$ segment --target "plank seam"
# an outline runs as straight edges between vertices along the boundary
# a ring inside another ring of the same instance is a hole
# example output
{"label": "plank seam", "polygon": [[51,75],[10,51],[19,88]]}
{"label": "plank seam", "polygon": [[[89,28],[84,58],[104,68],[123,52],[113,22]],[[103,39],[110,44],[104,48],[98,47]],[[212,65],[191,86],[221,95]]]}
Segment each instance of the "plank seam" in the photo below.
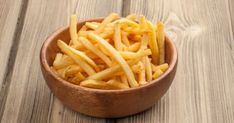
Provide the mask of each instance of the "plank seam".
{"label": "plank seam", "polygon": [[0,110],[0,121],[2,120],[3,112],[4,114],[5,105],[7,97],[8,94],[11,81],[13,69],[14,69],[16,55],[18,50],[20,39],[24,23],[28,4],[28,0],[23,0],[21,3],[20,11],[19,13],[17,22],[16,27],[14,32],[13,41],[13,42],[10,49],[10,54],[9,56],[7,65],[5,75],[4,75],[2,88],[0,92],[0,103],[1,101]]}

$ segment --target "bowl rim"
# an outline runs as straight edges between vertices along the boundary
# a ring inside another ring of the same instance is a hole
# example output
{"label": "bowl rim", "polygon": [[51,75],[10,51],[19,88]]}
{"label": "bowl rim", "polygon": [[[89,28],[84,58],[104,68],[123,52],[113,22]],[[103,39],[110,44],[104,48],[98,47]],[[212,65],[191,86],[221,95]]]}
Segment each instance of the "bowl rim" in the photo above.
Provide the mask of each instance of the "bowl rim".
{"label": "bowl rim", "polygon": [[[147,84],[132,88],[122,89],[111,90],[97,89],[84,87],[77,85],[71,83],[65,80],[60,77],[55,73],[52,71],[46,59],[46,55],[47,47],[53,40],[57,35],[66,30],[69,28],[69,24],[65,26],[61,27],[56,30],[50,35],[48,36],[42,45],[40,52],[40,57],[41,67],[43,67],[47,73],[59,82],[65,86],[79,90],[98,93],[128,93],[132,91],[135,91],[148,88],[156,84],[161,80],[167,76],[172,72],[176,65],[178,60],[178,53],[174,43],[166,34],[165,37],[167,40],[171,45],[174,52],[174,54],[172,54],[171,64],[166,72],[158,78],[148,83]],[[88,22],[95,21],[102,19],[103,19],[103,17],[99,17],[99,18],[88,19],[80,21],[77,24]]]}

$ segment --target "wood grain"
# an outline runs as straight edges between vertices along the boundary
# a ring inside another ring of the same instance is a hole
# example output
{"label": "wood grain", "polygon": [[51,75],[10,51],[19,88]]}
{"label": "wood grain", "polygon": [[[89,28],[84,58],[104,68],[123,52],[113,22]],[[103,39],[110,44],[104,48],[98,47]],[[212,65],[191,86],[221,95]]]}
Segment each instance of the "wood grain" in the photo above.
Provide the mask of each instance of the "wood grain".
{"label": "wood grain", "polygon": [[22,33],[20,37],[18,51],[16,57],[11,80],[11,84],[8,91],[8,95],[6,99],[1,101],[1,105],[5,105],[3,114],[1,122],[6,123],[13,122],[17,123],[22,122],[24,123],[29,122],[74,122],[80,121],[79,122],[102,122],[106,121],[102,119],[98,120],[85,116],[79,114],[64,107],[53,96],[50,92],[45,83],[40,70],[39,63],[39,52],[43,41],[57,28],[67,24],[69,16],[75,11],[80,18],[90,18],[96,16],[105,16],[109,13],[115,11],[117,12],[120,11],[121,1],[111,1],[107,0],[102,2],[109,7],[104,7],[100,2],[96,1],[67,1],[59,0],[61,1],[53,0],[48,1],[46,0],[29,0],[26,7],[25,6],[26,11],[23,26]]}
{"label": "wood grain", "polygon": [[[100,1],[96,0],[71,0],[67,1],[63,0],[0,0],[0,65],[2,69],[0,73],[0,121],[3,123],[16,123],[20,122],[27,123],[40,122],[66,123],[79,122],[96,123],[103,122],[112,123],[116,122],[125,123],[140,123],[144,122],[149,123],[153,122],[168,123],[234,123],[234,56],[234,4],[233,0],[133,0],[104,0]],[[166,95],[149,110],[133,116],[116,119],[99,119],[86,116],[73,111],[63,106],[51,93],[46,85],[39,68],[39,51],[43,41],[56,29],[68,23],[69,14],[76,13],[81,20],[83,19],[109,15],[110,12],[116,12],[125,16],[131,13],[143,14],[154,23],[158,20],[165,22],[167,34],[175,41],[179,54],[178,68],[176,77],[171,87]]]}
{"label": "wood grain", "polygon": [[146,17],[152,21],[162,20],[166,23],[167,33],[176,43],[179,53],[179,61],[177,74],[173,84],[167,95],[150,110],[135,116],[120,119],[116,122],[128,122],[137,123],[146,122],[175,123],[188,123],[186,122],[195,123],[232,123],[234,120],[234,104],[233,85],[234,79],[233,74],[234,70],[233,51],[233,35],[230,19],[230,9],[228,9],[228,5],[232,5],[219,0],[215,0],[211,1],[207,0],[198,1],[180,0],[165,0],[161,1],[159,0],[153,1],[133,0],[127,2],[129,6],[125,7],[125,15],[131,13],[137,13],[146,15]]}
{"label": "wood grain", "polygon": [[[4,78],[6,78],[7,74],[6,76],[7,67],[9,67],[8,62],[10,54],[10,50],[13,48],[11,48],[14,41],[14,34],[18,33],[15,31],[17,27],[17,21],[20,15],[21,3],[23,1],[19,0],[1,0],[0,3],[0,43],[0,66],[2,66],[2,68],[0,74],[0,92],[3,88],[4,89],[6,83],[3,82]],[[13,8],[15,9],[12,9]]]}

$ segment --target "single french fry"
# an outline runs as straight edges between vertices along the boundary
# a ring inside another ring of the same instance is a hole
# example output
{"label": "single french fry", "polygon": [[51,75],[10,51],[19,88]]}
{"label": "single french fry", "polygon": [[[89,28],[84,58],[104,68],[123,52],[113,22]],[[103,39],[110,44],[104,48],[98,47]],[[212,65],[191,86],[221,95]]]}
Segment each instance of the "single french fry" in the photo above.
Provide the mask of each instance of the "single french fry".
{"label": "single french fry", "polygon": [[89,28],[93,30],[97,29],[100,24],[99,25],[92,22],[86,22],[85,25]]}
{"label": "single french fry", "polygon": [[[106,69],[95,74],[88,77],[87,78],[87,79],[102,80],[103,80],[110,77],[115,74],[121,70],[121,68],[120,64],[119,64],[112,66]],[[139,59],[135,59],[127,62],[130,66],[138,62],[141,58],[137,58]]]}
{"label": "single french fry", "polygon": [[151,62],[149,58],[148,57],[144,57],[144,62],[146,74],[146,78],[147,82],[150,82],[152,79],[152,73]]}
{"label": "single french fry", "polygon": [[157,38],[159,49],[160,56],[159,54],[160,57],[159,62],[159,64],[161,64],[165,63],[165,39],[164,28],[164,24],[162,22],[158,22],[157,24],[157,28],[156,32]]}
{"label": "single french fry", "polygon": [[78,39],[77,30],[77,16],[75,15],[71,15],[70,20],[70,28],[69,28],[71,40],[72,40],[72,44],[77,45],[79,45],[79,43],[77,39]]}
{"label": "single french fry", "polygon": [[59,53],[56,55],[56,57],[53,63],[53,67],[56,69],[60,69],[66,67],[75,63],[73,59],[72,61],[72,58],[66,55],[61,55],[63,54]]}
{"label": "single french fry", "polygon": [[159,69],[156,69],[156,70],[153,75],[153,79],[156,79],[163,74],[163,71]]}
{"label": "single french fry", "polygon": [[124,83],[129,89],[129,86],[127,78],[125,75],[121,75],[120,78],[123,84]]}
{"label": "single french fry", "polygon": [[134,59],[139,57],[151,55],[152,54],[150,49],[145,49],[147,50],[141,50],[136,53],[135,52],[123,51],[119,51],[120,55],[125,59]]}
{"label": "single french fry", "polygon": [[[71,52],[84,60],[93,67],[95,67],[93,68],[97,71],[99,71],[99,70],[95,62],[87,56],[86,57],[85,53],[82,52],[71,47],[67,46],[67,47]],[[63,42],[62,41],[63,45],[67,45]]]}
{"label": "single french fry", "polygon": [[69,65],[67,68],[66,73],[66,75],[71,75],[79,72],[83,72],[83,68],[82,70],[81,67],[78,65],[74,64],[73,65]]}
{"label": "single french fry", "polygon": [[145,66],[141,61],[138,63],[140,67],[140,72],[138,74],[138,80],[140,85],[143,85],[147,83],[146,80],[145,73],[146,75],[145,70]]}
{"label": "single french fry", "polygon": [[82,59],[76,55],[70,50],[69,46],[64,43],[63,41],[59,40],[58,40],[57,44],[60,49],[69,56],[83,69],[88,75],[92,75],[96,73],[90,65],[88,64]]}
{"label": "single french fry", "polygon": [[133,52],[138,51],[141,45],[141,43],[137,42],[131,45],[127,48],[128,51],[132,51]]}
{"label": "single french fry", "polygon": [[109,80],[107,83],[107,84],[109,87],[107,88],[114,89],[126,89],[130,87],[121,82],[115,79],[111,79],[113,80]]}
{"label": "single french fry", "polygon": [[164,72],[168,69],[169,65],[166,63],[156,66],[153,64],[152,65],[152,69],[154,72],[158,69],[162,70]]}
{"label": "single french fry", "polygon": [[119,19],[115,21],[114,21],[110,24],[117,24],[115,23],[125,24],[129,26],[136,27],[140,26],[139,25],[139,24],[131,20],[124,18],[120,18],[122,19]]}
{"label": "single french fry", "polygon": [[128,39],[127,34],[126,32],[121,31],[121,37],[124,44],[125,45],[128,47],[130,46],[130,43]]}
{"label": "single french fry", "polygon": [[131,14],[126,17],[126,18],[132,21],[135,21],[136,17],[136,14]]}
{"label": "single french fry", "polygon": [[89,40],[83,37],[80,37],[79,40],[84,46],[98,56],[109,66],[113,65],[112,64],[110,59],[97,48],[91,43],[90,44]]}
{"label": "single french fry", "polygon": [[141,44],[140,49],[142,50],[146,49],[148,44],[149,38],[147,34],[144,34],[141,40]]}
{"label": "single french fry", "polygon": [[140,29],[144,31],[146,31],[148,27],[147,24],[147,22],[144,16],[140,15],[139,20]]}
{"label": "single french fry", "polygon": [[110,23],[118,18],[118,14],[114,13],[111,13],[110,15],[105,18],[95,31],[98,33],[102,32],[107,24]]}
{"label": "single french fry", "polygon": [[131,87],[136,87],[140,85],[136,82],[136,81],[132,71],[131,70],[129,66],[125,60],[123,58],[118,52],[118,51],[115,50],[109,43],[99,36],[93,33],[89,33],[89,37],[94,40],[96,41],[104,47],[105,47],[108,52],[109,50],[110,55],[111,53],[115,59],[120,65],[124,71],[129,81],[129,83]]}
{"label": "single french fry", "polygon": [[108,89],[108,87],[107,82],[103,81],[94,80],[90,79],[86,80],[85,80],[80,83],[80,86],[91,88],[100,89]]}
{"label": "single french fry", "polygon": [[[81,31],[87,31],[87,27],[88,26],[84,25],[78,30]],[[79,32],[78,33],[79,35]]]}
{"label": "single french fry", "polygon": [[152,62],[157,65],[159,62],[159,51],[157,42],[156,37],[156,32],[155,28],[152,24],[152,23],[148,21],[148,26],[150,31],[149,35],[150,34],[149,46],[152,52]]}
{"label": "single french fry", "polygon": [[122,51],[123,49],[121,39],[121,35],[120,24],[118,23],[116,23],[115,27],[114,31],[115,29],[114,36],[114,44],[115,48],[119,51]]}

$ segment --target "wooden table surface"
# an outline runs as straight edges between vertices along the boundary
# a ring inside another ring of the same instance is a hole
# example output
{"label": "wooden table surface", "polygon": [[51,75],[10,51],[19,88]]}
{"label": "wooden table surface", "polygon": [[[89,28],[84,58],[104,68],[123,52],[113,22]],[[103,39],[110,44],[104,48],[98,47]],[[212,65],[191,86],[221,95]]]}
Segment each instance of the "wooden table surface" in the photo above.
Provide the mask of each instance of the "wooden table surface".
{"label": "wooden table surface", "polygon": [[[77,122],[84,123],[117,123],[179,123],[234,123],[234,20],[234,0],[0,0],[0,64],[1,68],[0,77],[0,121],[3,123],[50,123],[73,123]],[[178,70],[172,85],[166,95],[150,109],[139,114],[127,117],[115,119],[104,119],[89,117],[73,111],[63,106],[59,100],[50,92],[41,74],[39,62],[39,52],[43,42],[53,31],[62,26],[68,24],[69,16],[75,12],[80,20],[90,18],[105,16],[112,12],[116,12],[123,16],[133,13],[145,15],[148,19],[154,22],[161,19],[166,25],[166,29],[167,33],[177,46],[179,54]]]}

